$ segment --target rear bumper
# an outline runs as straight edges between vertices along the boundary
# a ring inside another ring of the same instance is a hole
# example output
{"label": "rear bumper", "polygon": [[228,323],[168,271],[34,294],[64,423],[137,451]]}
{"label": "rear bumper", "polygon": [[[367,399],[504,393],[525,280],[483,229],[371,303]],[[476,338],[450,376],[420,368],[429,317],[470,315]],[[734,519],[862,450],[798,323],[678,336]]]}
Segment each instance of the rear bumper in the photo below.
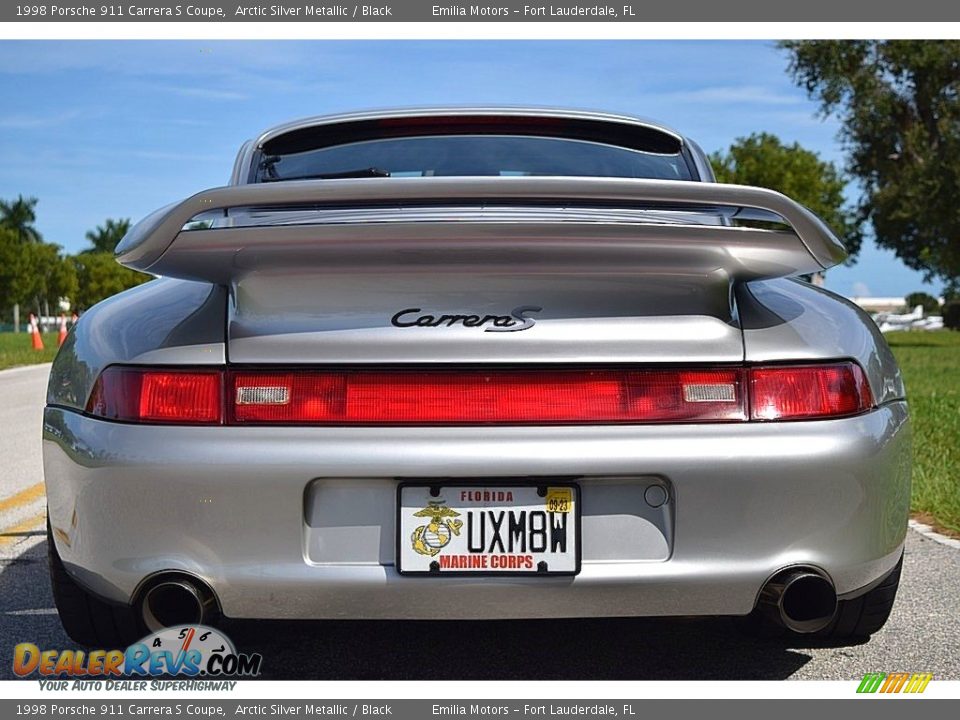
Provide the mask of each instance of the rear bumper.
{"label": "rear bumper", "polygon": [[[828,573],[841,596],[856,594],[887,573],[898,561],[905,533],[910,484],[910,437],[905,403],[898,401],[856,418],[805,423],[660,426],[459,428],[189,428],[133,426],[99,421],[53,406],[45,411],[44,458],[50,517],[58,550],[70,572],[95,594],[129,603],[146,577],[172,569],[193,574],[210,584],[227,616],[251,618],[490,618],[748,614],[763,583],[780,569],[795,564],[813,565]],[[516,478],[561,476],[581,484],[584,518],[582,571],[574,578],[402,577],[393,568],[396,484],[403,478]],[[658,510],[643,504],[643,490],[652,483],[666,487],[670,500]]]}

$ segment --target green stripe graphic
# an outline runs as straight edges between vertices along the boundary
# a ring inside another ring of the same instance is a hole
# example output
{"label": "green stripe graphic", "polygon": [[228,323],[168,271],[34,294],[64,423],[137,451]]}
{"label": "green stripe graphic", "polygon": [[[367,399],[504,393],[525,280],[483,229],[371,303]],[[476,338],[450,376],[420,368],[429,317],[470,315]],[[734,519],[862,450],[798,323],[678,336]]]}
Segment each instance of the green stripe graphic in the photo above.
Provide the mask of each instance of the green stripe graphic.
{"label": "green stripe graphic", "polygon": [[867,673],[863,678],[856,692],[859,693],[873,693],[877,692],[886,677],[886,673]]}

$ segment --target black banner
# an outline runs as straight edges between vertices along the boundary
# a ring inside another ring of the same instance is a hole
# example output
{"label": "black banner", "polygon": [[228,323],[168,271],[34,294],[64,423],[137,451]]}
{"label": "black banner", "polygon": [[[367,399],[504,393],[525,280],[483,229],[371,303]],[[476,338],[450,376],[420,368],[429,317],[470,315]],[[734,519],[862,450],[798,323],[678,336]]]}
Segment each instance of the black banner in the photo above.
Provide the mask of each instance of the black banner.
{"label": "black banner", "polygon": [[329,0],[271,2],[266,3],[201,0],[195,4],[162,0],[133,3],[122,2],[107,4],[61,0],[54,3],[41,2],[4,4],[0,9],[0,21],[13,22],[417,22],[599,22],[611,23],[652,22],[798,22],[802,21],[841,22],[946,22],[960,19],[960,3],[945,3],[940,0],[917,0],[907,3],[878,0],[867,5],[853,1],[808,0],[802,3],[772,3],[767,0],[727,0],[721,3],[709,0],[679,0],[675,2],[549,2],[505,0],[485,3],[459,3],[424,0],[362,4]]}
{"label": "black banner", "polygon": [[[486,720],[505,717],[556,720],[587,718],[619,718],[623,720],[669,717],[753,717],[762,714],[782,720],[802,720],[842,713],[856,715],[869,713],[872,720],[900,720],[905,712],[902,702],[858,700],[804,700],[788,702],[781,700],[663,700],[621,699],[609,700],[481,699],[402,700],[312,699],[307,700],[223,699],[132,700],[108,697],[87,699],[0,700],[0,716],[7,718],[108,717],[117,720],[148,717],[232,718],[289,716],[293,718],[318,717],[406,720],[427,720],[431,719]],[[956,712],[956,700],[926,700],[922,712],[941,715]],[[853,706],[870,701],[869,708]],[[851,683],[851,695],[856,691]]]}

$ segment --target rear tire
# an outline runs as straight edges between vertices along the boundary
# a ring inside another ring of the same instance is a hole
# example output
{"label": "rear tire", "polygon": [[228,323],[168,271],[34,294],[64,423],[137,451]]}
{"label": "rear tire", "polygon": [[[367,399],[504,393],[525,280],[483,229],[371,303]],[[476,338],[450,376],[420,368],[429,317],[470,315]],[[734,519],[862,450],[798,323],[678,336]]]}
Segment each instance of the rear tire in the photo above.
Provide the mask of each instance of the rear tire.
{"label": "rear tire", "polygon": [[897,564],[877,586],[859,597],[838,602],[838,608],[833,622],[814,636],[830,639],[843,639],[866,638],[880,630],[889,618],[895,601],[901,575],[903,560],[902,554]]}
{"label": "rear tire", "polygon": [[105,602],[82,588],[67,572],[57,551],[48,518],[47,532],[48,565],[54,601],[64,630],[73,640],[82,645],[102,649],[125,649],[145,634],[138,621],[132,608]]}

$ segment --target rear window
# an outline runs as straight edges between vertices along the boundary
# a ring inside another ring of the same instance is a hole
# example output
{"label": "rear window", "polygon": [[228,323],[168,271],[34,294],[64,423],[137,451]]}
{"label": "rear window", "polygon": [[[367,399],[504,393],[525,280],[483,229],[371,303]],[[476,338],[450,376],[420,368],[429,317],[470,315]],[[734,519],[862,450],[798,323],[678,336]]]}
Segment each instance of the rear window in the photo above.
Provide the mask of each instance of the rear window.
{"label": "rear window", "polygon": [[386,177],[524,176],[574,176],[684,180],[694,179],[685,157],[679,151],[672,153],[653,152],[592,141],[566,138],[514,135],[441,135],[374,139],[285,153],[265,154],[257,168],[256,182],[265,182],[313,178]]}

